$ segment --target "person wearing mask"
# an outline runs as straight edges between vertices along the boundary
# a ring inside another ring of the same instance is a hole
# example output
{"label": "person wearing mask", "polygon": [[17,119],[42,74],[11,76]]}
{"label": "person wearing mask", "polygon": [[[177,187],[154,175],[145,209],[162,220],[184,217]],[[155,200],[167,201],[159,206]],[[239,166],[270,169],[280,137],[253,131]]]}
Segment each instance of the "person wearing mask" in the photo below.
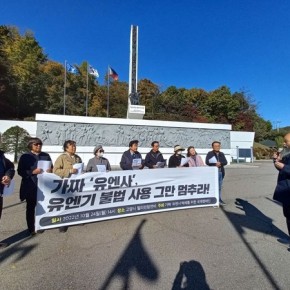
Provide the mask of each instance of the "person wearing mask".
{"label": "person wearing mask", "polygon": [[202,159],[197,153],[194,147],[195,146],[189,146],[187,150],[188,163],[189,167],[196,167],[205,166],[205,165]]}
{"label": "person wearing mask", "polygon": [[143,169],[144,165],[142,161],[142,157],[140,153],[138,151],[138,145],[139,141],[137,140],[133,140],[129,142],[129,149],[123,153],[120,163],[120,167],[124,170]]}
{"label": "person wearing mask", "polygon": [[[72,140],[68,140],[64,142],[63,147],[64,153],[63,153],[56,159],[53,170],[53,173],[57,175],[62,178],[67,178],[71,177],[72,174],[76,174],[78,173],[78,169],[73,167],[75,164],[82,163],[82,161],[80,157],[75,153],[76,151],[76,142]],[[63,226],[59,228],[60,233],[64,233],[68,230],[68,226]]]}
{"label": "person wearing mask", "polygon": [[[42,173],[45,171],[39,166],[39,161],[47,161],[50,165],[46,172],[52,172],[52,163],[50,155],[48,153],[42,152],[42,143],[41,139],[37,138],[31,138],[28,142],[28,146],[29,152],[23,154],[20,158],[18,164],[17,172],[22,178],[20,188],[20,200],[22,201],[26,200],[26,218],[28,230],[31,235],[35,235],[35,209],[37,202],[37,175]],[[38,231],[40,233],[44,231]]]}
{"label": "person wearing mask", "polygon": [[[14,168],[14,164],[8,159],[4,156],[4,153],[1,149],[0,152],[0,220],[1,218],[3,206],[3,196],[4,186],[9,186],[12,178],[14,177],[15,172]],[[8,244],[3,242],[0,242],[0,248],[4,248],[8,246]]]}
{"label": "person wearing mask", "polygon": [[152,150],[146,155],[144,165],[145,166],[151,169],[165,166],[166,160],[164,159],[162,154],[159,150],[159,142],[157,141],[153,141],[151,144]]}
{"label": "person wearing mask", "polygon": [[288,251],[290,251],[290,133],[287,133],[284,137],[283,150],[279,154],[275,153],[273,157],[274,165],[279,172],[278,176],[277,185],[274,194],[273,199],[281,203],[283,208],[283,213],[286,219],[286,223],[289,237],[287,239],[279,238],[278,241],[289,246]]}
{"label": "person wearing mask", "polygon": [[105,172],[107,171],[111,171],[111,167],[109,162],[108,159],[107,159],[103,157],[104,151],[103,147],[100,145],[99,145],[95,147],[93,152],[95,156],[91,159],[89,161],[86,168],[86,172],[94,172],[101,171]]}
{"label": "person wearing mask", "polygon": [[227,160],[223,152],[220,151],[221,147],[221,143],[218,141],[214,141],[212,144],[212,148],[213,150],[207,153],[206,160],[206,164],[209,166],[216,166],[218,169],[219,190],[219,201],[220,205],[226,205],[226,204],[222,199],[222,192],[221,192],[224,176],[225,178],[225,171],[224,166],[228,165],[227,164]]}
{"label": "person wearing mask", "polygon": [[182,153],[185,149],[181,146],[179,145],[175,145],[174,148],[174,153],[169,159],[168,167],[170,168],[183,167],[188,167],[188,163],[183,164],[182,159],[186,157],[182,155]]}

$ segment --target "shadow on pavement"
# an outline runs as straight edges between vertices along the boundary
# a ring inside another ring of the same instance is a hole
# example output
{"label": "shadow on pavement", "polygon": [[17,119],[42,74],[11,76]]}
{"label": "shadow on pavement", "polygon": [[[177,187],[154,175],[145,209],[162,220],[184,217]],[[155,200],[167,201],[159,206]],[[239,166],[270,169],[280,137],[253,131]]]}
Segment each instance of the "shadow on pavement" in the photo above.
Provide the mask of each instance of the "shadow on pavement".
{"label": "shadow on pavement", "polygon": [[180,267],[178,272],[176,275],[173,285],[172,290],[200,290],[198,289],[206,290],[210,290],[210,288],[207,283],[206,280],[206,276],[202,266],[199,262],[192,260],[188,262],[187,261],[180,263]]}
{"label": "shadow on pavement", "polygon": [[268,197],[266,197],[264,198],[282,207],[282,203],[279,202],[272,199]]}
{"label": "shadow on pavement", "polygon": [[122,278],[123,282],[123,286],[119,288],[124,290],[129,289],[130,285],[130,276],[133,272],[136,273],[143,278],[149,281],[153,281],[157,280],[158,276],[158,270],[151,259],[142,242],[140,232],[146,220],[142,220],[142,221],[136,230],[134,235],[113,269],[109,275],[106,280],[100,288],[100,290],[107,290],[112,280],[118,276]]}
{"label": "shadow on pavement", "polygon": [[27,230],[25,230],[6,239],[1,242],[6,243],[7,243],[9,247],[7,247],[2,250],[0,250],[1,255],[0,256],[0,264],[6,260],[7,259],[13,256],[15,257],[14,262],[14,263],[26,257],[37,245],[22,245],[22,242],[23,243],[29,239],[30,239],[30,236]]}
{"label": "shadow on pavement", "polygon": [[28,231],[29,230],[24,230],[20,232],[1,241],[1,242],[6,243],[10,246],[10,245],[18,242],[24,239],[26,239],[30,237],[30,235]]}
{"label": "shadow on pavement", "polygon": [[3,209],[6,209],[20,205],[25,202],[20,202],[6,206],[3,206]]}
{"label": "shadow on pavement", "polygon": [[265,215],[258,209],[247,201],[242,199],[237,198],[235,203],[237,206],[237,208],[245,212],[245,216],[233,213],[225,212],[227,215],[229,214],[232,222],[236,222],[238,226],[239,233],[244,233],[243,228],[247,228],[279,238],[288,238],[288,235],[281,230],[272,223],[274,220]]}
{"label": "shadow on pavement", "polygon": [[284,232],[275,226],[272,222],[273,220],[265,215],[258,209],[247,201],[242,199],[237,198],[235,203],[238,209],[244,211],[245,215],[226,211],[223,207],[221,208],[224,213],[228,219],[234,227],[243,242],[263,272],[265,277],[269,282],[272,286],[272,289],[280,289],[280,288],[272,275],[257,254],[251,245],[246,239],[244,235],[245,233],[245,228],[251,229],[251,230],[270,235],[279,238],[284,238],[289,237]]}

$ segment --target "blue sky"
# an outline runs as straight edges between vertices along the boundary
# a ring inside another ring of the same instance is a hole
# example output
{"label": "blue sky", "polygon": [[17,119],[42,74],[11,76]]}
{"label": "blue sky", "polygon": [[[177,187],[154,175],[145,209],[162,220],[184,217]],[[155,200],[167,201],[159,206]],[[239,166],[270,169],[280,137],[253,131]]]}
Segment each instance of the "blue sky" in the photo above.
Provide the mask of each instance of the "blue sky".
{"label": "blue sky", "polygon": [[206,90],[213,90],[223,85],[228,86],[232,92],[246,90],[258,104],[258,112],[264,118],[271,121],[274,127],[290,125],[289,114],[290,92],[290,1],[282,0],[170,0],[163,1],[153,0],[69,0],[16,0],[1,0],[1,9],[0,24],[17,26],[22,33],[27,30],[31,30],[43,48],[49,59],[64,63],[65,59],[72,64],[80,64],[86,60],[100,72],[99,82],[102,83],[109,63],[119,75],[120,81],[128,81],[129,69],[129,41],[131,24],[139,25],[139,62],[138,79],[147,78],[165,89],[171,85],[181,88],[202,88]]}

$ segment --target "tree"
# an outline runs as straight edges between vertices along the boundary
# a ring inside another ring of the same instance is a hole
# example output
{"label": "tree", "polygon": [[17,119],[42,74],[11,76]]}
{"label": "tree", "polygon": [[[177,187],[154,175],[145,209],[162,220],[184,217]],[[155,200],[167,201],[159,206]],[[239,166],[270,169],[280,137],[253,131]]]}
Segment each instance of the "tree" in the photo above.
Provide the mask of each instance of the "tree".
{"label": "tree", "polygon": [[275,139],[276,144],[277,148],[282,148],[284,143],[284,139],[283,136],[277,136]]}
{"label": "tree", "polygon": [[110,85],[110,90],[109,111],[109,115],[110,117],[119,118],[126,118],[128,105],[128,85],[126,82],[113,81]]}
{"label": "tree", "polygon": [[5,152],[10,153],[14,153],[14,162],[18,162],[18,156],[27,151],[27,146],[28,140],[30,137],[29,133],[24,129],[18,126],[14,126],[6,130],[2,135],[1,145],[1,149]]}
{"label": "tree", "polygon": [[270,121],[267,121],[262,118],[258,115],[254,116],[254,124],[253,131],[255,131],[255,141],[258,142],[263,140],[267,138],[269,135],[272,128],[272,125]]}
{"label": "tree", "polygon": [[156,108],[157,102],[156,104],[156,99],[157,97],[160,93],[160,88],[155,84],[149,80],[148,79],[144,79],[139,81],[138,86],[138,92],[140,99],[140,104],[145,106],[146,108],[146,113],[144,117],[146,119],[153,119],[154,112],[156,112],[158,108]]}
{"label": "tree", "polygon": [[10,72],[10,68],[4,49],[6,41],[9,36],[10,32],[7,26],[0,26],[0,118],[4,119],[13,116],[14,112],[14,108],[12,104],[11,100],[13,100],[13,96],[15,95],[15,91],[12,85],[11,85],[13,82],[13,78]]}
{"label": "tree", "polygon": [[202,105],[202,107],[204,114],[211,122],[232,124],[235,119],[239,111],[239,103],[236,99],[232,98],[231,92],[227,86],[223,86],[211,92],[210,92],[208,97]]}
{"label": "tree", "polygon": [[48,61],[41,66],[41,70],[44,75],[44,83],[45,90],[44,95],[45,105],[45,112],[51,114],[63,114],[64,100],[64,68],[61,64],[52,61]]}
{"label": "tree", "polygon": [[43,84],[44,80],[44,76],[41,72],[41,66],[47,59],[38,43],[31,32],[26,32],[22,37],[16,28],[8,27],[9,33],[2,40],[2,45],[1,50],[9,67],[9,73],[11,76],[10,85],[15,93],[10,101],[14,109],[15,107],[15,114],[17,118],[22,118],[32,116],[37,112],[44,112],[44,88]]}

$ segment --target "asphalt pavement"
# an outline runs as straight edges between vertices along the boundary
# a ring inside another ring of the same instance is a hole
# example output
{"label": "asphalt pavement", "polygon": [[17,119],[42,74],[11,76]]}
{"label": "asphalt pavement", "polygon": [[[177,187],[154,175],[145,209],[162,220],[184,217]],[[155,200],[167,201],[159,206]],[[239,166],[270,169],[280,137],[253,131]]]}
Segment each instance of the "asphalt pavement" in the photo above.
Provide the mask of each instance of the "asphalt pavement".
{"label": "asphalt pavement", "polygon": [[223,198],[227,205],[219,208],[210,207],[178,210],[103,221],[70,227],[66,233],[61,233],[56,229],[48,230],[31,238],[26,235],[25,204],[20,202],[18,196],[20,178],[16,177],[16,194],[4,199],[4,208],[0,225],[0,240],[11,243],[8,247],[0,250],[0,289],[100,289],[104,290],[115,289],[231,289],[290,289],[290,253],[287,246],[280,244],[276,239],[286,237],[287,229],[281,206],[272,200],[272,196],[278,174],[271,162],[256,162],[252,164],[235,164],[227,166],[223,190]]}

